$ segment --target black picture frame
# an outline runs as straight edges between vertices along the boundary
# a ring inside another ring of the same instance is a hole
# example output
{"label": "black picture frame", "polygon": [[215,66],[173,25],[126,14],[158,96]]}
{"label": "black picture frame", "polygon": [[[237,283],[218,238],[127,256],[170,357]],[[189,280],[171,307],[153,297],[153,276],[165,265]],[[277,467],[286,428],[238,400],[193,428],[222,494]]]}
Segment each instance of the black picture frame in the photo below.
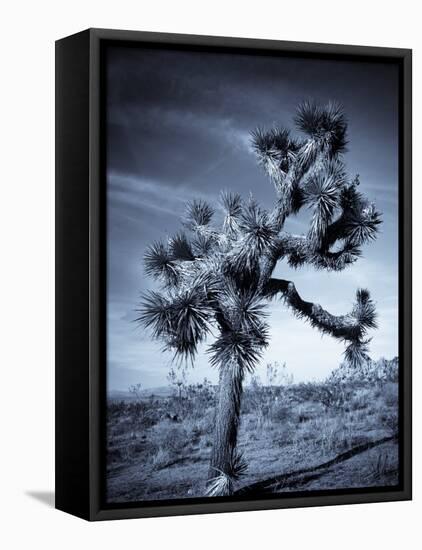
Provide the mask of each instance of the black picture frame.
{"label": "black picture frame", "polygon": [[[404,49],[324,44],[97,29],[89,29],[56,42],[56,508],[88,520],[100,520],[330,505],[407,500],[412,499],[412,418],[411,367],[412,311],[411,248],[412,78],[412,51]],[[104,501],[105,389],[105,266],[105,180],[104,73],[102,51],[107,44],[117,42],[135,46],[141,44],[159,47],[217,51],[244,51],[259,55],[299,55],[311,58],[354,59],[398,63],[400,73],[399,207],[399,344],[400,366],[400,451],[401,477],[398,489],[337,491],[294,496],[277,495],[259,500],[224,498],[161,501],[109,506]]]}

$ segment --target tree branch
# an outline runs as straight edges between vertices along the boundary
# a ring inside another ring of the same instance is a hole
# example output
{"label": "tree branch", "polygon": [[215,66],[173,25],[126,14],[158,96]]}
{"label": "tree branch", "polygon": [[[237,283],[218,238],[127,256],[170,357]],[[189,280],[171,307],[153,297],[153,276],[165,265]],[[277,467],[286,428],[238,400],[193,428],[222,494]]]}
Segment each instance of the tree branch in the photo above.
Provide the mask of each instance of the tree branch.
{"label": "tree branch", "polygon": [[264,294],[270,299],[280,295],[283,297],[286,303],[294,312],[298,317],[307,319],[311,325],[321,331],[341,340],[350,342],[355,346],[363,348],[366,343],[363,339],[367,329],[376,327],[375,316],[375,308],[367,290],[358,290],[355,304],[351,312],[345,315],[336,316],[323,309],[320,305],[303,300],[292,281],[271,278],[264,288]]}
{"label": "tree branch", "polygon": [[268,256],[263,263],[265,266],[265,274],[268,280],[272,273],[277,262],[283,258],[287,258],[289,265],[296,268],[306,264],[312,265],[318,269],[325,269],[333,271],[341,271],[348,265],[353,263],[360,257],[361,253],[359,247],[347,242],[343,242],[342,247],[334,251],[329,249],[315,248],[314,244],[307,236],[301,235],[294,235],[284,232],[278,236],[276,244],[272,248]]}

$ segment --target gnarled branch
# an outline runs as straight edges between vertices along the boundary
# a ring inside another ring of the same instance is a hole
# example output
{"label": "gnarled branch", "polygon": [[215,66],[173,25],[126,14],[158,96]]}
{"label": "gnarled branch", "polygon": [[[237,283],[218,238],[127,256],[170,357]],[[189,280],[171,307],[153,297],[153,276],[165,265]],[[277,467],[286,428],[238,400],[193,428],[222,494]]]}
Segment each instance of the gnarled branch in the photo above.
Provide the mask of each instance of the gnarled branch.
{"label": "gnarled branch", "polygon": [[328,334],[349,344],[345,352],[347,360],[352,364],[357,364],[366,359],[367,343],[369,342],[365,338],[367,330],[371,328],[376,328],[376,315],[375,306],[367,290],[359,289],[356,294],[356,301],[351,312],[345,315],[336,316],[323,309],[320,305],[304,300],[299,294],[293,282],[285,280],[271,278],[263,289],[264,294],[270,299],[280,295],[299,318],[303,318],[309,321],[311,325],[324,333]]}
{"label": "gnarled branch", "polygon": [[307,236],[301,235],[293,235],[282,231],[277,240],[277,244],[273,248],[273,257],[275,262],[286,257],[290,265],[295,268],[305,264],[310,264],[319,269],[325,269],[335,271],[341,271],[348,265],[353,263],[362,255],[359,247],[345,240],[341,247],[334,251],[327,248],[315,247],[314,243]]}
{"label": "gnarled branch", "polygon": [[272,278],[267,284],[264,290],[267,297],[273,298],[280,294],[284,299],[287,305],[291,307],[296,315],[302,318],[306,318],[314,327],[337,338],[351,340],[356,338],[359,327],[354,318],[349,313],[348,315],[336,316],[323,309],[320,305],[302,299],[297,290],[293,282],[285,280]]}

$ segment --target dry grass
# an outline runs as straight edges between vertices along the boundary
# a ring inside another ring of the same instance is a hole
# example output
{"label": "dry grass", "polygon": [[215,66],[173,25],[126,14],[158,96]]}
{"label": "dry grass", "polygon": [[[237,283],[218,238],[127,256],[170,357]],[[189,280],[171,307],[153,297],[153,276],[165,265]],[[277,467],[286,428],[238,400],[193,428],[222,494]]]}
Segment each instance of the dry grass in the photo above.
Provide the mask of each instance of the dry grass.
{"label": "dry grass", "polygon": [[[244,396],[239,437],[239,450],[248,462],[248,468],[240,484],[248,484],[286,472],[319,464],[355,446],[397,433],[397,417],[398,385],[392,381],[360,384],[352,383],[343,388],[344,396],[335,395],[331,403],[326,401],[326,392],[308,385],[291,385],[269,393],[264,387],[247,390]],[[203,496],[206,492],[206,482],[214,421],[213,397],[209,396],[206,402],[194,399],[185,404],[175,398],[147,399],[141,404],[110,403],[108,419],[108,497],[110,501],[122,501]],[[299,490],[396,484],[398,457],[396,443],[389,443],[352,459],[328,472]]]}

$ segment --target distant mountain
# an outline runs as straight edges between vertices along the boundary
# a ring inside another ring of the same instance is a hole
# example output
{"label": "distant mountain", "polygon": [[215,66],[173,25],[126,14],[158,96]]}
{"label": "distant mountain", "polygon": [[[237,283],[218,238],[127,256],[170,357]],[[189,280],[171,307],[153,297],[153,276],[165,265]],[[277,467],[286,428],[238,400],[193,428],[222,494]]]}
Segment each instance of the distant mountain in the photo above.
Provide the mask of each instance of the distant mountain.
{"label": "distant mountain", "polygon": [[[152,396],[161,397],[169,397],[172,393],[172,389],[167,386],[162,386],[158,387],[143,389],[140,394],[141,398],[147,399]],[[112,390],[107,393],[107,399],[110,401],[134,401],[137,399],[132,392],[121,390]]]}

